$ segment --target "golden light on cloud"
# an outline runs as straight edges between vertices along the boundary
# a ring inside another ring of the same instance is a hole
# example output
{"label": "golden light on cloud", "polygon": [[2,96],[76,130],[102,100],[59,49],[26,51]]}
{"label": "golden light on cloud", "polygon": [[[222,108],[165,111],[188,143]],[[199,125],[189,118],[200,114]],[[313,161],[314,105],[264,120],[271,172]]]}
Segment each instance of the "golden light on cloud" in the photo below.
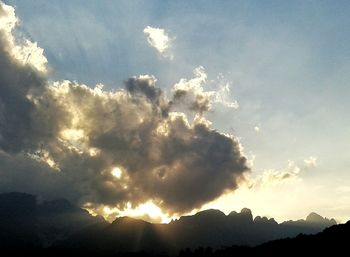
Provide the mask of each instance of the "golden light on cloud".
{"label": "golden light on cloud", "polygon": [[160,123],[156,130],[157,135],[161,135],[168,136],[169,132],[169,128],[167,123],[165,122],[161,123]]}
{"label": "golden light on cloud", "polygon": [[46,161],[48,165],[52,168],[54,168],[58,165],[54,162],[55,161],[50,158],[47,158]]}
{"label": "golden light on cloud", "polygon": [[45,150],[40,150],[42,151],[37,151],[36,153],[32,154],[28,154],[28,156],[32,158],[41,162],[43,162],[47,164],[52,170],[57,172],[61,171],[59,166],[52,157],[49,152]]}
{"label": "golden light on cloud", "polygon": [[89,154],[89,155],[93,157],[98,155],[100,152],[100,150],[96,148],[93,147],[88,150]]}
{"label": "golden light on cloud", "polygon": [[143,220],[155,223],[168,223],[175,217],[171,217],[162,211],[162,209],[158,206],[151,200],[133,207],[129,201],[125,208],[126,209],[121,210],[116,207],[101,205],[96,207],[91,203],[86,203],[83,207],[91,214],[95,216],[100,215],[110,222],[114,221],[117,217],[121,217],[126,216]]}
{"label": "golden light on cloud", "polygon": [[122,175],[122,170],[118,167],[114,167],[111,172],[112,175],[118,179],[120,179]]}
{"label": "golden light on cloud", "polygon": [[150,219],[151,220],[158,221],[162,223],[167,223],[171,221],[171,219],[168,215],[164,214],[160,208],[155,204],[151,201],[138,205],[134,210],[129,203],[126,209],[120,212],[120,216],[126,216],[143,218],[147,218],[147,215]]}
{"label": "golden light on cloud", "polygon": [[61,136],[65,139],[69,141],[75,142],[76,141],[81,140],[84,136],[84,131],[81,129],[66,129],[61,132]]}

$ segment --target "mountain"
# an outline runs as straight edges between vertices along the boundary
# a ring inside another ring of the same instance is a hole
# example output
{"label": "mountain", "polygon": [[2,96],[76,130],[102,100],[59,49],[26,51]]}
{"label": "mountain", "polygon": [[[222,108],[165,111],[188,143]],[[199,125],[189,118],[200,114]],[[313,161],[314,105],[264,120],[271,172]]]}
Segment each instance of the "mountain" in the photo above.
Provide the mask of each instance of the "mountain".
{"label": "mountain", "polygon": [[38,202],[36,196],[23,193],[14,192],[12,193],[0,194],[0,249],[39,249],[43,247],[48,247],[58,240],[65,239],[84,228],[97,223],[106,223],[102,217],[95,217],[90,215],[87,211],[74,206],[65,200],[59,200]]}
{"label": "mountain", "polygon": [[64,199],[59,199],[51,201],[45,201],[37,205],[37,226],[39,235],[42,241],[44,247],[48,247],[58,240],[62,240],[90,225],[98,223],[107,223],[103,218],[99,216],[95,217],[91,215],[85,210],[80,208],[73,205],[68,201]]}
{"label": "mountain", "polygon": [[296,237],[292,239],[282,239],[266,243],[259,246],[254,249],[254,252],[259,252],[270,253],[276,255],[283,249],[288,249],[289,254],[311,253],[315,254],[316,252],[320,252],[324,254],[329,253],[335,254],[340,253],[344,254],[344,253],[348,252],[350,229],[350,220],[345,224],[341,224],[337,225],[327,228],[323,231],[314,235],[307,235],[301,234]]}
{"label": "mountain", "polygon": [[138,252],[143,251],[160,254],[164,252],[174,254],[185,248],[195,249],[202,246],[218,249],[232,245],[243,245],[254,246],[272,240],[290,237],[294,237],[301,233],[306,234],[310,234],[318,232],[329,226],[336,224],[334,220],[330,220],[322,218],[310,221],[310,219],[295,221],[290,221],[279,224],[273,219],[268,219],[265,217],[257,217],[254,219],[250,210],[245,208],[239,213],[233,212],[227,215],[218,210],[209,210],[203,211],[191,216],[184,216],[177,220],[173,221],[168,224],[154,224],[139,220],[126,217],[118,218],[111,224],[96,230],[96,227],[88,228],[64,241],[60,242],[56,245],[60,249],[80,249],[85,246],[89,246],[89,251],[99,249],[114,252]]}
{"label": "mountain", "polygon": [[336,224],[333,219],[326,219],[315,213],[311,213],[305,220],[287,221],[279,224],[273,219],[258,216],[254,218],[250,210],[245,208],[240,212],[231,212],[228,216],[218,210],[206,210],[190,216],[184,216],[167,224],[154,224],[141,220],[125,217],[117,218],[113,223],[108,223],[101,217],[94,217],[85,210],[73,205],[65,199],[38,202],[35,196],[21,193],[8,193],[0,195],[0,250],[4,251],[23,250],[31,250],[48,253],[54,252],[67,253],[80,253],[101,255],[101,253],[135,253],[140,252],[159,255],[168,254],[175,255],[182,249],[194,249],[204,246],[215,250],[234,245],[244,245],[253,247],[272,240],[294,237],[300,234],[314,234],[321,231],[325,228]]}
{"label": "mountain", "polygon": [[316,234],[312,235],[299,234],[299,235],[293,238],[280,239],[267,242],[254,247],[238,246],[233,246],[215,251],[202,248],[198,248],[192,251],[191,250],[181,251],[179,256],[183,257],[206,256],[212,256],[216,257],[227,256],[296,256],[302,256],[307,254],[311,256],[318,254],[323,255],[335,255],[346,256],[348,251],[349,238],[350,232],[350,220],[345,224],[334,225]]}
{"label": "mountain", "polygon": [[7,194],[0,194],[0,249],[3,250],[17,248],[39,248],[41,245],[36,225],[37,217],[36,199],[33,195],[17,193],[11,193]]}

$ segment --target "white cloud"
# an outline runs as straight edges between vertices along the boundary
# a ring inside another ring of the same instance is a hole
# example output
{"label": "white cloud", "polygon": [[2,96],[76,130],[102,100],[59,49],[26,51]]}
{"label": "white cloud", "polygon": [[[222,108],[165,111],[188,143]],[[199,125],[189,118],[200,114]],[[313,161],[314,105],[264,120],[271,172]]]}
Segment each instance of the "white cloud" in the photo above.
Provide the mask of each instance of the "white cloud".
{"label": "white cloud", "polygon": [[173,59],[173,55],[169,52],[173,38],[170,38],[168,34],[164,29],[160,28],[156,28],[149,26],[147,26],[143,31],[146,36],[147,36],[147,40],[150,46],[156,49],[161,56],[166,57],[170,59]]}
{"label": "white cloud", "polygon": [[267,188],[272,187],[286,183],[293,183],[302,179],[304,173],[317,166],[316,159],[318,158],[311,156],[303,160],[303,163],[298,164],[293,161],[289,160],[286,167],[281,169],[272,169],[264,170],[262,174],[253,178],[248,178],[250,186],[254,187],[258,187]]}
{"label": "white cloud", "polygon": [[235,109],[239,107],[239,105],[237,101],[229,99],[231,85],[229,82],[225,82],[220,85],[219,84],[219,89],[216,91],[214,101],[216,103],[220,103],[225,106],[229,108],[235,108]]}
{"label": "white cloud", "polygon": [[238,102],[229,98],[230,88],[230,83],[224,81],[222,76],[218,81],[209,81],[215,86],[210,90],[205,90],[205,86],[209,84],[207,79],[208,77],[205,70],[203,66],[198,66],[194,71],[195,78],[189,79],[182,78],[179,82],[175,84],[172,90],[174,94],[175,101],[182,102],[186,104],[191,109],[201,114],[211,109],[213,104],[221,104],[226,107],[233,108],[238,108]]}
{"label": "white cloud", "polygon": [[[47,72],[47,60],[44,55],[44,51],[42,48],[38,47],[36,42],[32,42],[29,40],[22,38],[14,38],[12,32],[18,22],[18,19],[15,15],[15,11],[13,7],[0,2],[0,32],[5,36],[4,38],[7,42],[5,43],[9,46],[7,50],[11,55],[14,58],[18,61],[23,64],[29,64],[36,69],[41,72]],[[20,44],[16,43],[20,41]]]}
{"label": "white cloud", "polygon": [[317,157],[311,156],[309,157],[305,159],[304,158],[304,163],[306,167],[316,167],[317,165]]}

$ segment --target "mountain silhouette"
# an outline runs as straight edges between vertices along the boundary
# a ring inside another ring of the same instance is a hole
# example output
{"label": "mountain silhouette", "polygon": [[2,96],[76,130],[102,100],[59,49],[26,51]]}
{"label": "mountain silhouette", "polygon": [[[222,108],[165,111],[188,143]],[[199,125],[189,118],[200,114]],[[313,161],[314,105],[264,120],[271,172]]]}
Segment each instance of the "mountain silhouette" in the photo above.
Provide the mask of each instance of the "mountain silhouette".
{"label": "mountain silhouette", "polygon": [[202,247],[193,250],[187,249],[180,252],[179,256],[183,257],[206,256],[214,256],[218,257],[225,256],[298,256],[302,256],[307,254],[311,256],[318,254],[323,255],[334,255],[347,256],[349,240],[348,240],[350,233],[350,220],[345,224],[334,225],[317,234],[311,235],[300,234],[293,238],[288,238],[270,241],[254,247],[242,246],[233,246],[221,249],[215,251],[206,249]]}
{"label": "mountain silhouette", "polygon": [[94,224],[102,222],[108,224],[103,218],[99,216],[95,217],[91,215],[85,210],[77,207],[73,205],[68,201],[64,199],[57,199],[59,200],[47,201],[43,202],[37,206],[37,223],[39,235],[42,241],[43,246],[47,247],[51,245],[58,240],[62,240],[66,238],[74,233],[79,231],[85,227]]}
{"label": "mountain silhouette", "polygon": [[275,241],[268,242],[264,244],[260,245],[254,249],[254,252],[261,252],[268,253],[276,255],[283,249],[287,249],[290,254],[323,252],[323,254],[328,253],[333,253],[331,254],[340,253],[344,253],[348,252],[349,243],[350,227],[350,220],[345,224],[341,224],[327,228],[323,231],[314,235],[309,235],[299,234],[296,238],[290,239],[282,239]]}
{"label": "mountain silhouette", "polygon": [[[240,212],[231,212],[228,216],[218,210],[211,209],[199,212],[195,215],[183,216],[167,224],[153,224],[142,220],[125,217],[116,218],[114,222],[108,223],[101,217],[92,216],[85,210],[73,205],[65,199],[38,202],[35,196],[21,193],[8,193],[0,195],[0,250],[10,252],[14,250],[27,250],[49,253],[81,253],[101,255],[101,253],[111,254],[120,253],[139,253],[155,255],[176,255],[182,249],[189,249],[188,254],[193,254],[192,250],[208,248],[212,254],[218,254],[219,249],[225,249],[229,252],[233,248],[225,248],[236,244],[235,249],[250,251],[257,249],[270,249],[268,241],[272,240],[295,237],[301,234],[314,234],[326,228],[336,224],[335,220],[324,218],[315,213],[309,214],[305,220],[287,221],[279,224],[273,219],[258,216],[254,218],[250,210],[245,208]],[[273,241],[270,244],[277,244]]]}
{"label": "mountain silhouette", "polygon": [[28,194],[14,192],[12,193],[0,194],[0,250],[23,249],[39,249],[48,247],[58,240],[64,239],[86,227],[92,224],[104,222],[106,223],[102,217],[96,217],[92,216],[86,211],[70,204],[67,200],[59,200],[38,202],[36,196]]}
{"label": "mountain silhouette", "polygon": [[240,213],[232,212],[228,215],[218,210],[206,210],[190,216],[184,216],[167,224],[154,224],[140,220],[125,217],[117,218],[112,224],[98,226],[98,231],[96,225],[86,229],[63,241],[57,243],[56,247],[66,249],[80,249],[85,246],[89,246],[90,250],[98,249],[102,249],[114,252],[139,252],[141,251],[162,253],[166,252],[174,254],[180,250],[188,248],[195,249],[202,246],[209,247],[216,249],[233,245],[241,245],[254,246],[271,240],[296,236],[301,233],[306,234],[316,233],[337,223],[332,219],[321,218],[310,220],[289,221],[279,224],[273,219],[269,219],[265,217],[257,217],[253,220],[253,215],[249,209],[244,208]]}
{"label": "mountain silhouette", "polygon": [[11,193],[7,194],[0,194],[0,250],[8,250],[21,248],[24,249],[29,248],[34,249],[39,248],[41,245],[36,225],[37,219],[36,197],[32,195],[17,193]]}

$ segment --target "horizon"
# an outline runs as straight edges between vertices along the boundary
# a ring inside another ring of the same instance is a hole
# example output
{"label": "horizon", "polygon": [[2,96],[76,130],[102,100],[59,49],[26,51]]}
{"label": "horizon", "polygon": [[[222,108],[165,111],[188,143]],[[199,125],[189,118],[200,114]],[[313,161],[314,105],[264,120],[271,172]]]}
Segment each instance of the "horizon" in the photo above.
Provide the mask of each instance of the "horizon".
{"label": "horizon", "polygon": [[289,221],[298,221],[302,220],[306,221],[309,216],[315,214],[325,219],[334,220],[338,224],[344,224],[331,217],[327,217],[313,211],[309,213],[304,217],[300,217],[294,220],[288,219],[290,220],[284,220],[278,221],[273,217],[269,216],[265,216],[257,214],[254,215],[254,213],[249,207],[245,207],[240,210],[232,210],[226,213],[218,209],[213,208],[205,209],[198,210],[198,211],[194,210],[190,213],[187,213],[177,217],[173,217],[172,219],[164,221],[165,220],[156,220],[152,219],[152,216],[146,216],[150,214],[141,213],[138,215],[122,215],[113,217],[109,216],[108,219],[98,213],[91,212],[88,208],[86,210],[84,207],[76,206],[70,202],[66,199],[62,198],[44,199],[39,196],[34,195],[23,192],[1,192],[0,196],[21,195],[26,195],[33,196],[36,200],[36,205],[41,205],[46,203],[50,203],[58,201],[62,201],[67,202],[74,207],[77,207],[88,212],[88,213],[94,217],[98,217],[99,216],[103,218],[105,222],[111,223],[120,218],[131,218],[136,220],[140,220],[154,224],[168,224],[171,222],[180,220],[183,217],[188,217],[195,216],[200,213],[211,211],[217,211],[227,216],[231,214],[240,214],[248,212],[252,215],[253,222],[258,217],[272,219],[279,224]]}
{"label": "horizon", "polygon": [[[66,199],[62,198],[52,199],[43,199],[35,195],[30,194],[21,192],[7,192],[5,193],[0,193],[0,202],[2,204],[4,204],[1,200],[6,199],[11,199],[14,201],[5,201],[5,202],[5,205],[9,203],[16,205],[18,204],[18,199],[26,199],[31,198],[35,199],[35,206],[40,209],[42,205],[43,206],[49,205],[55,206],[58,213],[63,210],[69,206],[70,211],[71,211],[77,208],[81,210],[86,211],[93,217],[102,217],[104,222],[112,223],[117,220],[121,218],[129,218],[134,220],[138,220],[154,224],[169,224],[172,222],[178,221],[182,218],[200,216],[204,213],[219,214],[228,217],[232,215],[239,215],[243,214],[251,217],[251,222],[256,222],[256,218],[265,218],[269,221],[272,220],[278,224],[283,224],[283,223],[292,221],[295,222],[301,221],[316,222],[311,220],[311,216],[322,219],[325,221],[333,221],[337,224],[343,224],[338,222],[334,218],[330,217],[323,216],[318,213],[314,212],[310,212],[306,217],[301,217],[295,220],[284,220],[279,222],[274,219],[274,217],[264,216],[257,214],[255,216],[252,210],[246,207],[238,211],[233,210],[228,213],[225,213],[218,209],[206,209],[195,212],[194,211],[189,214],[185,214],[164,223],[163,221],[159,222],[152,220],[152,217],[142,216],[118,216],[114,217],[109,220],[105,218],[97,213],[90,213],[89,210],[73,204]],[[22,206],[23,202],[18,205],[18,206]]]}
{"label": "horizon", "polygon": [[0,246],[2,253],[11,256],[27,253],[32,253],[36,255],[55,256],[65,254],[87,254],[91,256],[123,256],[132,254],[136,256],[183,256],[184,250],[189,255],[202,256],[205,248],[204,256],[212,255],[221,256],[220,252],[237,252],[237,248],[247,253],[253,251],[261,254],[261,248],[268,247],[270,251],[278,252],[282,249],[286,249],[285,242],[291,245],[290,249],[301,248],[314,249],[314,245],[323,245],[325,249],[331,249],[347,247],[346,234],[349,230],[350,221],[345,224],[338,224],[332,219],[325,218],[313,212],[304,219],[293,221],[289,220],[279,224],[273,219],[262,217],[253,218],[251,210],[245,208],[240,213],[234,212],[227,216],[219,210],[209,210],[200,212],[193,216],[187,216],[166,224],[152,223],[129,217],[120,217],[109,223],[101,217],[93,217],[85,210],[71,204],[67,200],[61,199],[50,201],[43,201],[30,194],[15,192],[0,194]]}
{"label": "horizon", "polygon": [[0,2],[0,150],[0,192],[19,191],[40,196],[44,199],[63,198],[95,215],[101,215],[109,221],[116,217],[148,217],[148,221],[167,223],[173,219],[215,208],[226,214],[246,208],[262,217],[274,218],[278,223],[289,220],[305,219],[312,211],[342,224],[350,219],[349,135],[350,131],[349,102],[350,60],[349,3],[345,1],[295,2],[253,1],[215,2],[123,1],[61,1],[57,2],[6,0]]}
{"label": "horizon", "polygon": [[[198,212],[189,214],[185,214],[175,218],[173,218],[170,220],[165,222],[163,221],[159,222],[140,216],[142,217],[136,216],[117,216],[113,219],[109,220],[106,220],[107,222],[112,223],[117,220],[121,218],[129,218],[146,222],[154,224],[168,224],[172,222],[178,221],[183,217],[190,217],[195,216],[200,213],[210,211],[218,211],[223,214],[227,217],[233,212],[238,213],[236,214],[242,213],[243,209],[247,209],[251,211],[249,208],[243,208],[241,211],[232,211],[229,213],[225,213],[218,209],[208,209],[202,210]],[[321,216],[321,217],[326,219],[333,220],[338,224],[343,224],[347,222],[342,223],[331,217],[326,217],[319,214],[315,212],[311,212],[305,217],[301,217],[297,219],[293,220],[289,219],[289,220],[278,221],[273,218],[275,217],[270,217],[266,216],[256,215],[252,212],[252,217],[254,222],[257,217],[271,219],[275,221],[279,224],[290,221],[305,221],[310,214],[315,214]],[[91,213],[89,212],[92,216],[99,215],[97,214]],[[89,210],[82,208],[85,210],[89,211]]]}

